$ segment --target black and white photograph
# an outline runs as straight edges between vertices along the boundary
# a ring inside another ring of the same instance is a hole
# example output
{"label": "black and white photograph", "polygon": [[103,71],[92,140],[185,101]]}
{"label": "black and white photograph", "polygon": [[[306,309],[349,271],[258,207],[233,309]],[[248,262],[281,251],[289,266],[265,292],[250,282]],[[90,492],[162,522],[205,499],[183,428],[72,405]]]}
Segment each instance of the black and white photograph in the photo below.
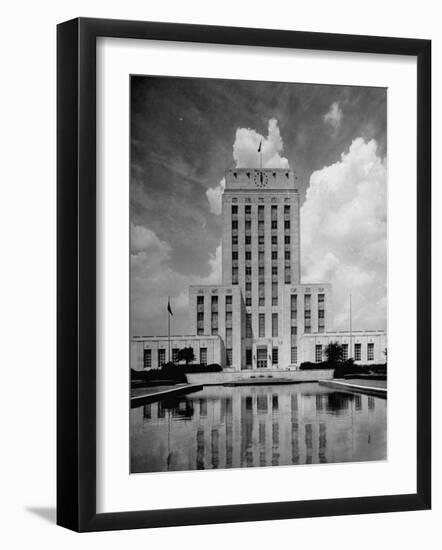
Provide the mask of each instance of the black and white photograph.
{"label": "black and white photograph", "polygon": [[387,88],[375,87],[139,75],[130,76],[130,473],[140,473],[380,461],[388,459],[387,438]]}

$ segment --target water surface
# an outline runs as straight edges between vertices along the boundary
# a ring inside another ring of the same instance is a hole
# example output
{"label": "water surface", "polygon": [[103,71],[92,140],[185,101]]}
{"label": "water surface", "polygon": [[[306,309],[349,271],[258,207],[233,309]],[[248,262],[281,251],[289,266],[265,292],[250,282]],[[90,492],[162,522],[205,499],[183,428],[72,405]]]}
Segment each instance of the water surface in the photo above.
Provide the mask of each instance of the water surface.
{"label": "water surface", "polygon": [[182,397],[169,399],[131,409],[130,416],[131,448],[131,472],[149,472],[326,463],[382,460],[386,458],[386,399],[332,390],[312,383],[290,385],[233,387],[213,386]]}

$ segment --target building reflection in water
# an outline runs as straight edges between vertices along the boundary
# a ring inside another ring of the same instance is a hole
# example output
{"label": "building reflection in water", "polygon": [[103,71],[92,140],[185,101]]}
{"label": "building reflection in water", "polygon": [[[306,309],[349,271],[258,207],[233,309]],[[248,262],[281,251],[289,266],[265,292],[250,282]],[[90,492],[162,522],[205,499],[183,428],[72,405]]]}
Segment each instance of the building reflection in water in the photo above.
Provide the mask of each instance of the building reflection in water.
{"label": "building reflection in water", "polygon": [[171,399],[131,409],[131,472],[138,472],[229,468],[374,460],[386,459],[386,400],[370,396],[333,391],[314,383],[284,386],[208,387],[199,392],[177,399]]}

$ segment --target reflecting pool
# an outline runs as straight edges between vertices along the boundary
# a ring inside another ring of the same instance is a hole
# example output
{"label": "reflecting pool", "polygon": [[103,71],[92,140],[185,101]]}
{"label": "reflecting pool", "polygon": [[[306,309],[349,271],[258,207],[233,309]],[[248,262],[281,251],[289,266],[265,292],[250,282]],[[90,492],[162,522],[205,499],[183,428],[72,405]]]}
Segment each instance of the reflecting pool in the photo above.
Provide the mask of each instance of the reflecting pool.
{"label": "reflecting pool", "polygon": [[370,461],[386,459],[386,399],[332,390],[314,383],[290,385],[231,387],[215,386],[181,397],[168,399],[131,409],[130,416],[131,448],[131,473],[149,472],[327,463],[355,461]]}

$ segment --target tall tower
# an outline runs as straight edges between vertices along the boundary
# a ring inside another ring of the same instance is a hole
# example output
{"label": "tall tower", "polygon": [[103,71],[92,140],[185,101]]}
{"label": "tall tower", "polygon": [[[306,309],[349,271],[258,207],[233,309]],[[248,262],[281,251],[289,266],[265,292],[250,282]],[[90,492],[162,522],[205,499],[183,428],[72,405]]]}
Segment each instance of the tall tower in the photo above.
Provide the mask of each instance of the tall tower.
{"label": "tall tower", "polygon": [[249,368],[253,366],[264,368],[278,363],[279,346],[283,333],[283,312],[290,304],[284,304],[285,297],[284,286],[300,283],[300,239],[299,216],[299,195],[295,185],[294,172],[286,169],[260,169],[244,168],[228,170],[225,176],[226,184],[222,199],[223,230],[222,249],[222,269],[223,285],[239,286],[244,300],[245,310],[242,364]]}

